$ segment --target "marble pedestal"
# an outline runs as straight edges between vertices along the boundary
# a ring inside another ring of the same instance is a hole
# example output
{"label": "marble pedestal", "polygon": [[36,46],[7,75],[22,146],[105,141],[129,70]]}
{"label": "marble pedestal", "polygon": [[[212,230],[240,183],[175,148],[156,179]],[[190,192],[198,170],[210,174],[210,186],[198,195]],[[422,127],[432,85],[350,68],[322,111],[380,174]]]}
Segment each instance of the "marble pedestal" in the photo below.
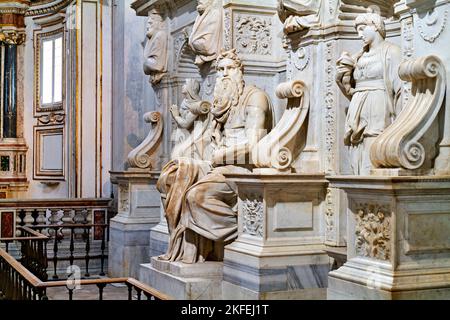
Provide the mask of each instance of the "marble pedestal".
{"label": "marble pedestal", "polygon": [[222,282],[223,262],[208,262],[192,264],[187,264],[180,262],[171,262],[159,260],[157,257],[152,257],[150,264],[141,264],[139,280],[147,284],[161,292],[176,299],[183,300],[218,300],[222,299]]}
{"label": "marble pedestal", "polygon": [[160,197],[159,193],[156,189],[156,183],[159,174],[156,172],[150,172],[147,170],[129,170],[125,172],[111,172],[111,179],[114,184],[118,184],[118,213],[110,222],[109,259],[108,272],[110,277],[138,277],[140,264],[150,261],[149,251],[150,243],[149,232],[160,220]]}
{"label": "marble pedestal", "polygon": [[347,251],[348,261],[340,268],[329,273],[328,299],[450,299],[450,176],[388,177],[364,177],[343,176],[329,178],[331,186],[344,189],[348,197],[347,223],[348,241]]}
{"label": "marble pedestal", "polygon": [[246,174],[242,175],[226,175],[237,184],[239,197],[238,238],[224,249],[223,299],[325,299],[330,260],[325,251],[322,220],[323,206],[327,183],[323,175],[277,174]]}

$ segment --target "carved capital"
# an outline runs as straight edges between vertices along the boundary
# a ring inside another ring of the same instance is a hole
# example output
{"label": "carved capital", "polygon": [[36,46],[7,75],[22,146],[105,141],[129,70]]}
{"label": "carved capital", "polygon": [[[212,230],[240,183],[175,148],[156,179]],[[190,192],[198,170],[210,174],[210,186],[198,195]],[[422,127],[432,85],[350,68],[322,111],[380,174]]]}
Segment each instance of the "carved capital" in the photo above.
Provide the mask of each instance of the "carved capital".
{"label": "carved capital", "polygon": [[14,30],[1,30],[0,28],[0,42],[3,42],[10,45],[20,45],[24,43],[26,38],[25,32],[24,31]]}

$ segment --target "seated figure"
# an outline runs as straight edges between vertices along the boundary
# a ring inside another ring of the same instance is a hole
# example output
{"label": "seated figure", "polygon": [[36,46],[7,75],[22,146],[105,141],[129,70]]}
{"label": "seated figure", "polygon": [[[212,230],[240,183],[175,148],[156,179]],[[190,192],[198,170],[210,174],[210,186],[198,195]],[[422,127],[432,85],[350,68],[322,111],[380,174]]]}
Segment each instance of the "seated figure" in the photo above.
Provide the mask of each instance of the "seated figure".
{"label": "seated figure", "polygon": [[194,79],[187,79],[182,88],[182,93],[184,97],[180,107],[174,105],[169,109],[177,126],[174,137],[175,145],[172,152],[171,159],[175,159],[181,157],[188,157],[196,159],[203,159],[212,153],[209,151],[210,139],[208,132],[211,116],[210,111],[211,103],[204,101],[200,98],[200,83]]}
{"label": "seated figure", "polygon": [[251,156],[249,152],[255,145],[272,127],[272,108],[269,97],[261,90],[253,86],[246,86],[243,77],[243,66],[234,49],[220,54],[217,60],[218,76],[214,93],[214,101],[211,112],[213,116],[211,127],[211,138],[213,149],[211,161],[200,160],[183,157],[171,161],[163,169],[157,187],[161,193],[170,235],[169,247],[167,253],[159,257],[161,260],[180,261],[190,263],[202,262],[206,260],[219,261],[223,259],[223,247],[237,237],[237,189],[235,184],[225,178],[224,173],[249,172]]}

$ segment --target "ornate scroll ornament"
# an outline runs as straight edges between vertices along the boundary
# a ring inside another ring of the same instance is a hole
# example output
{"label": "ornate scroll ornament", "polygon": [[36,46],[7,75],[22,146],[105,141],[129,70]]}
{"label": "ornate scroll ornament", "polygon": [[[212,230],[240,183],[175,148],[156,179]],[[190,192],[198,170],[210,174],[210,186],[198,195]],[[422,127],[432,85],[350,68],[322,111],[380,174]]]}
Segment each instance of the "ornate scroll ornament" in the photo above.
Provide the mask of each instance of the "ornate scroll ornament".
{"label": "ornate scroll ornament", "polygon": [[[423,22],[421,23],[418,22],[418,29],[419,33],[423,40],[424,40],[430,43],[434,43],[435,40],[439,38],[439,37],[445,29],[448,19],[448,10],[446,10],[444,14],[444,17],[441,24],[436,33],[432,34],[432,35],[425,33],[423,25]],[[425,18],[424,17],[425,23],[428,27],[429,28],[437,23],[438,19],[438,18],[437,14],[433,15],[428,12]]]}
{"label": "ornate scroll ornament", "polygon": [[306,139],[305,125],[310,105],[309,96],[309,91],[304,83],[300,80],[296,80],[280,84],[276,90],[277,96],[281,99],[288,98],[288,105],[282,117],[275,127],[253,148],[252,153],[253,160],[257,168],[273,168],[279,171],[286,171],[291,170],[291,166],[305,145]]}
{"label": "ornate scroll ornament", "polygon": [[238,52],[243,54],[266,55],[270,55],[272,50],[272,44],[271,27],[272,23],[270,18],[264,18],[257,16],[238,15],[236,21],[237,27],[236,44]]}
{"label": "ornate scroll ornament", "polygon": [[242,203],[243,228],[243,232],[251,235],[256,236],[263,237],[263,204],[262,199],[255,199],[251,200],[246,198]]}
{"label": "ornate scroll ornament", "polygon": [[161,116],[160,112],[149,112],[144,115],[144,120],[148,123],[152,123],[152,128],[149,133],[146,139],[136,148],[129,153],[128,158],[129,165],[133,168],[148,169],[152,169],[152,164],[155,160],[154,158],[154,154],[156,150],[159,146],[161,141],[163,128],[163,120]]}
{"label": "ornate scroll ornament", "polygon": [[63,124],[65,119],[65,114],[59,113],[53,113],[52,111],[52,113],[40,116],[38,119],[39,122],[44,125]]}
{"label": "ornate scroll ornament", "polygon": [[294,60],[294,66],[300,71],[301,71],[305,70],[308,65],[310,61],[310,50],[303,47],[302,47],[298,49],[296,55],[296,60]]}
{"label": "ornate scroll ornament", "polygon": [[431,55],[402,63],[399,69],[399,75],[403,80],[412,82],[412,96],[409,102],[392,125],[387,128],[373,143],[370,155],[373,166],[380,168],[403,168],[412,170],[421,168],[426,162],[430,165],[437,152],[436,145],[439,135],[429,134],[429,130],[433,128],[443,104],[446,85],[444,65],[437,56]]}
{"label": "ornate scroll ornament", "polygon": [[367,257],[383,260],[389,260],[391,255],[391,214],[387,206],[383,206],[372,204],[361,204],[356,207],[356,212],[355,216],[356,220],[355,239],[355,247],[357,255]]}

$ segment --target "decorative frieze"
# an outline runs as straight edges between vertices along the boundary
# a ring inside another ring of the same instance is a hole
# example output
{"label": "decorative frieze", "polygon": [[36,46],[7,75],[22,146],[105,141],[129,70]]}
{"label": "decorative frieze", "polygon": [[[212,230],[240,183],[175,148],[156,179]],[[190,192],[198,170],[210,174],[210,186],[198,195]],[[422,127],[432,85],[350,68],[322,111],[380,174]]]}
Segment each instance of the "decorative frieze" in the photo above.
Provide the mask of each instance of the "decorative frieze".
{"label": "decorative frieze", "polygon": [[391,256],[391,213],[388,206],[368,203],[363,203],[356,206],[355,215],[356,222],[355,229],[355,244],[356,254],[360,256],[368,257],[383,260],[389,260]]}

